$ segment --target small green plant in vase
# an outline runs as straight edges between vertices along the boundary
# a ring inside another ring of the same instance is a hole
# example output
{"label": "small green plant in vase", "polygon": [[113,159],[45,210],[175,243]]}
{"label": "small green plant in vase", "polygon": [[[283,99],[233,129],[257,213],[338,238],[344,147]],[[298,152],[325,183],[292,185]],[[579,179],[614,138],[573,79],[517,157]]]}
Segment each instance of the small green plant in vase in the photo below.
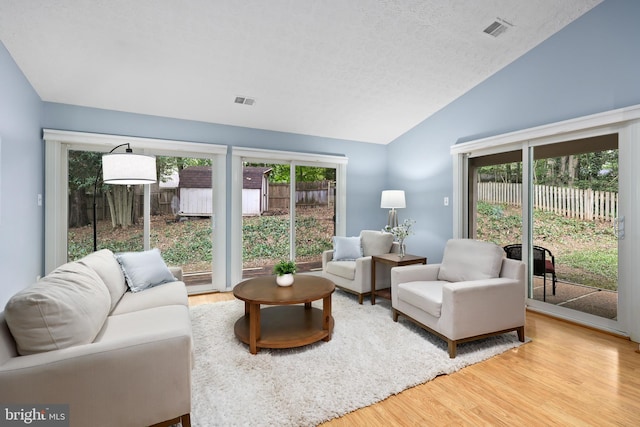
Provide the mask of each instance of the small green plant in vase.
{"label": "small green plant in vase", "polygon": [[289,261],[282,260],[275,264],[273,270],[276,275],[276,283],[280,286],[289,286],[293,284],[294,280],[293,276],[297,269],[297,268],[294,262],[289,260]]}

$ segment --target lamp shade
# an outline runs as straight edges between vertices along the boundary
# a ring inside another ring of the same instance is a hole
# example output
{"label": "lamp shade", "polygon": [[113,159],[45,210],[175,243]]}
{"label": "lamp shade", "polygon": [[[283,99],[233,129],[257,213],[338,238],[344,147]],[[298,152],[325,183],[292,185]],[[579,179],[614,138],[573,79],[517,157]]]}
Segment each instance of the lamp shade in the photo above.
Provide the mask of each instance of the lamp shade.
{"label": "lamp shade", "polygon": [[125,185],[146,184],[154,183],[157,181],[156,162],[155,156],[151,156],[129,153],[115,153],[113,154],[106,154],[102,156],[103,181],[107,184]]}
{"label": "lamp shade", "polygon": [[383,190],[381,197],[381,208],[406,208],[405,197],[405,192],[402,190]]}

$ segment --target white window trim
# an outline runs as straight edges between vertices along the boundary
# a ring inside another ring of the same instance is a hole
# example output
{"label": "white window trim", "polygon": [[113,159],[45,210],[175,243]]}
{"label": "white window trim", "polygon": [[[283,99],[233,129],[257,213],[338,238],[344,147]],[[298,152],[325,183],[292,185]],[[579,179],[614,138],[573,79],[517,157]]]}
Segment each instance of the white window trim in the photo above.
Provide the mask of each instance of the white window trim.
{"label": "white window trim", "polygon": [[[227,146],[204,143],[113,135],[44,129],[43,136],[45,145],[45,274],[67,262],[68,202],[68,150],[85,150],[107,152],[120,144],[129,143],[134,151],[166,156],[212,158],[214,166],[214,173],[212,177],[214,190],[214,215],[213,228],[222,223],[221,231],[213,233],[213,283],[216,288],[226,287],[226,234],[223,227],[226,222],[226,162]],[[144,188],[147,197],[148,188]]]}
{"label": "white window trim", "polygon": [[342,236],[346,235],[346,168],[348,161],[348,157],[331,155],[272,150],[237,147],[232,147],[232,153],[231,178],[232,182],[231,189],[231,255],[230,270],[231,288],[242,280],[242,203],[243,162],[248,161],[263,162],[268,161],[289,163],[293,166],[306,166],[336,168],[336,176],[337,195],[336,204],[336,234]]}

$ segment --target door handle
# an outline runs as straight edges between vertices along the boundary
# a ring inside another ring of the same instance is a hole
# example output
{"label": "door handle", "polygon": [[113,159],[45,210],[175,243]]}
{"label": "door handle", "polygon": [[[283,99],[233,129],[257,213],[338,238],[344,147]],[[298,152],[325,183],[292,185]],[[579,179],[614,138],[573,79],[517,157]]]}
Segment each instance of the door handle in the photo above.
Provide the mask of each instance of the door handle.
{"label": "door handle", "polygon": [[623,216],[619,216],[621,217],[616,218],[614,222],[614,227],[615,233],[618,239],[619,240],[623,240],[625,236],[625,217]]}

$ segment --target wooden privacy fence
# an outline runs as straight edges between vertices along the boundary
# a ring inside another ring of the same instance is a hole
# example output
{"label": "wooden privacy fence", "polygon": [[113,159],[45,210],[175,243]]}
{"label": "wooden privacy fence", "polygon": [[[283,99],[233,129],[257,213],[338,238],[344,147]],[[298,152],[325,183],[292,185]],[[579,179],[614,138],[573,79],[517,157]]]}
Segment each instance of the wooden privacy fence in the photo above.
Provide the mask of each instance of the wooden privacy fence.
{"label": "wooden privacy fence", "polygon": [[[171,188],[163,188],[152,192],[150,197],[151,201],[151,211],[152,215],[163,214],[172,214],[171,203],[174,195],[177,195],[177,189]],[[96,200],[96,212],[98,220],[110,220],[111,217],[105,193],[100,193]],[[135,202],[136,215],[142,218],[144,206],[144,197],[141,191],[136,189]],[[92,219],[93,213],[93,195],[87,194],[87,217]]]}
{"label": "wooden privacy fence", "polygon": [[[618,193],[614,192],[595,191],[591,189],[582,189],[541,185],[534,185],[533,192],[533,202],[534,208],[555,213],[567,217],[585,220],[599,220],[612,221],[617,217],[618,207]],[[522,198],[522,184],[516,183],[488,183],[478,183],[478,201],[483,201],[491,203],[502,203],[520,206]]]}
{"label": "wooden privacy fence", "polygon": [[[296,187],[295,198],[296,206],[327,206],[335,202],[335,181],[317,181],[315,182],[297,182]],[[269,209],[289,209],[290,183],[269,183]]]}

